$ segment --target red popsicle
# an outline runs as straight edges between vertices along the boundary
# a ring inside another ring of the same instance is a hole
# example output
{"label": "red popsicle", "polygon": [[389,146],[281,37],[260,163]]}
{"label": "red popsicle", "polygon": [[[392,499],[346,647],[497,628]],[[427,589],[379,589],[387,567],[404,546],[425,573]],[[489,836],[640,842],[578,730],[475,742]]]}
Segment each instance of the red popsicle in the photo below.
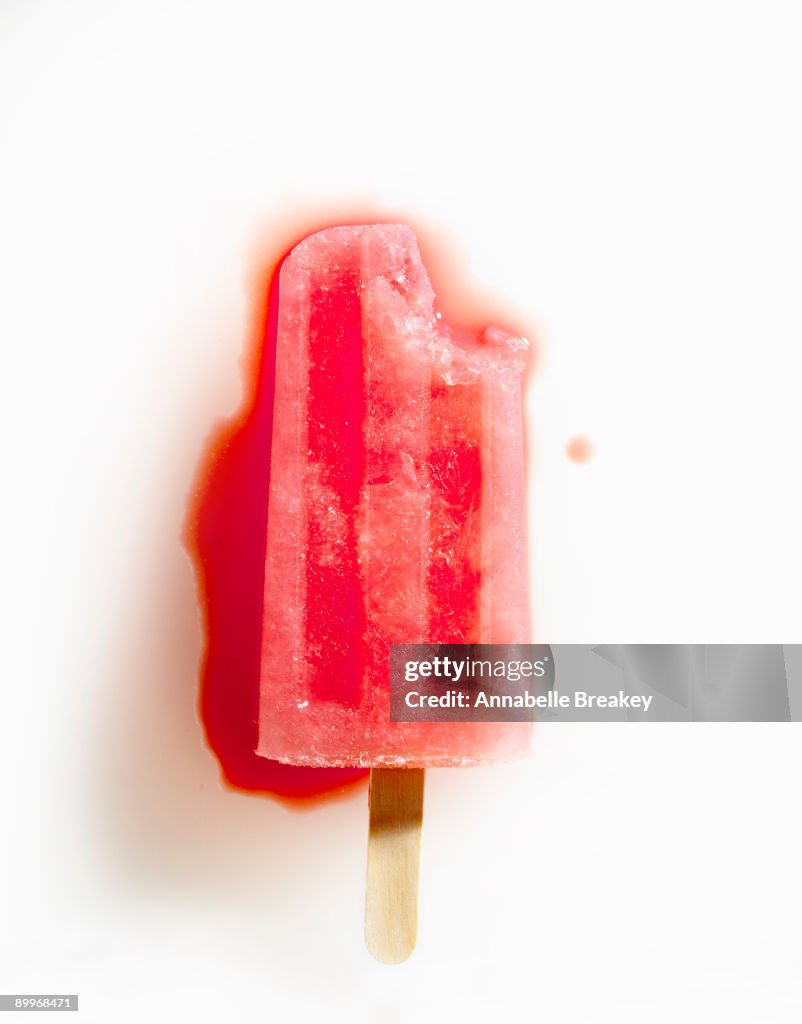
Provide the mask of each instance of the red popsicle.
{"label": "red popsicle", "polygon": [[433,293],[412,231],[401,224],[329,228],[310,236],[293,249],[282,266],[279,283],[275,394],[266,565],[259,754],[293,764],[427,767],[486,763],[515,758],[528,750],[531,727],[528,723],[390,722],[388,654],[392,643],[514,643],[529,639],[521,385],[527,342],[492,328],[476,339],[451,330],[436,314]]}
{"label": "red popsicle", "polygon": [[371,818],[365,934],[372,953],[388,963],[405,959],[414,947],[417,921],[417,882],[424,767],[488,764],[526,754],[531,738],[530,722],[391,722],[389,658],[392,643],[526,643],[529,619],[521,384],[528,343],[495,328],[473,337],[447,326],[435,310],[435,298],[412,231],[402,224],[334,227],[309,236],[292,250],[281,267],[278,288],[275,383],[266,555],[258,754],[293,765],[371,767]]}

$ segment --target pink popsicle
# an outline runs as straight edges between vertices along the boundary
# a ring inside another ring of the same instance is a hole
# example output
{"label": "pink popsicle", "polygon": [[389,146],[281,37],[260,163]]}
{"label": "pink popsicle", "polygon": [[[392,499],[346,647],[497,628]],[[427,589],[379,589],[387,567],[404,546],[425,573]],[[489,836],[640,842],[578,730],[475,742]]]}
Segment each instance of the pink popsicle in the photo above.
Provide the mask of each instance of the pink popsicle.
{"label": "pink popsicle", "polygon": [[492,327],[477,338],[449,328],[435,312],[435,298],[412,231],[402,224],[334,227],[309,236],[290,252],[280,271],[274,412],[266,564],[258,754],[289,763],[320,766],[421,767],[479,764],[513,759],[529,751],[530,723],[391,722],[389,712],[389,654],[391,643],[526,643],[529,617],[521,382],[528,343]]}

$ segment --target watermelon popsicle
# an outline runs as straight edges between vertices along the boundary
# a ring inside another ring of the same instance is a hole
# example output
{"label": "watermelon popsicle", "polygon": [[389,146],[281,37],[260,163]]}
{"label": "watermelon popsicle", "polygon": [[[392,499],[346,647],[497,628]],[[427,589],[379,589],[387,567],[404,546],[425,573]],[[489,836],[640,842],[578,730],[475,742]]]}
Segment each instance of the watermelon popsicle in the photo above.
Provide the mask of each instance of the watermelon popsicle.
{"label": "watermelon popsicle", "polygon": [[493,327],[476,336],[448,327],[435,310],[435,297],[410,227],[394,223],[329,228],[307,237],[290,251],[279,270],[276,369],[267,537],[258,754],[288,763],[315,766],[361,765],[373,769],[406,769],[382,777],[409,783],[411,769],[491,763],[527,753],[532,733],[529,722],[390,722],[390,646],[395,643],[519,643],[528,641],[529,619],[521,384],[528,343]]}

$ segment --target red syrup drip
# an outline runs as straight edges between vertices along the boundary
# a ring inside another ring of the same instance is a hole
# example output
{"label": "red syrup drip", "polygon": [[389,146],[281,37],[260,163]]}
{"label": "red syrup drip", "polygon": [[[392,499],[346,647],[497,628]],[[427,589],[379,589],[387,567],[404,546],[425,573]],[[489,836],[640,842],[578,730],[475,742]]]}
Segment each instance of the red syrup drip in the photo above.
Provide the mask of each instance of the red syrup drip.
{"label": "red syrup drip", "polygon": [[592,442],[586,437],[582,435],[578,435],[570,438],[566,445],[566,456],[573,462],[577,464],[585,464],[591,461],[594,455],[594,448]]}
{"label": "red syrup drip", "polygon": [[274,270],[268,298],[266,325],[254,362],[249,397],[241,414],[215,432],[202,461],[186,529],[186,541],[195,565],[205,621],[206,649],[201,671],[199,709],[207,743],[219,761],[224,781],[233,789],[301,800],[337,793],[347,785],[368,775],[364,768],[314,768],[286,765],[257,756],[254,752],[257,743],[263,595],[277,323],[278,277],[282,259]]}

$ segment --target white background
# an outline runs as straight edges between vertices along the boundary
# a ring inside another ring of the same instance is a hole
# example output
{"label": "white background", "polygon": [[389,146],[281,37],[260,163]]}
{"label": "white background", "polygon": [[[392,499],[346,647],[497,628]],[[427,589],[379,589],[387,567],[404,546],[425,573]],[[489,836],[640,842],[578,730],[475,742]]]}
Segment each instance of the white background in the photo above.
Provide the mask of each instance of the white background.
{"label": "white background", "polygon": [[[539,372],[530,392],[532,551],[538,637],[553,642],[800,642],[799,413],[802,248],[800,7],[794,2],[427,3],[60,2],[0,1],[0,330],[3,344],[2,711],[0,718],[0,991],[79,992],[84,1021],[245,1019],[291,1021],[793,1022],[802,1014],[799,788],[802,750],[797,726],[544,726],[531,761],[497,769],[429,772],[420,943],[412,961],[393,969],[372,962],[361,942],[366,809],[364,788],[304,814],[223,789],[194,717],[195,683],[202,643],[192,570],[179,539],[190,485],[211,424],[236,410],[258,261],[315,212],[364,205],[428,225],[473,304],[504,310],[537,336]],[[576,431],[592,435],[598,456],[587,468],[566,461],[563,444]]]}

